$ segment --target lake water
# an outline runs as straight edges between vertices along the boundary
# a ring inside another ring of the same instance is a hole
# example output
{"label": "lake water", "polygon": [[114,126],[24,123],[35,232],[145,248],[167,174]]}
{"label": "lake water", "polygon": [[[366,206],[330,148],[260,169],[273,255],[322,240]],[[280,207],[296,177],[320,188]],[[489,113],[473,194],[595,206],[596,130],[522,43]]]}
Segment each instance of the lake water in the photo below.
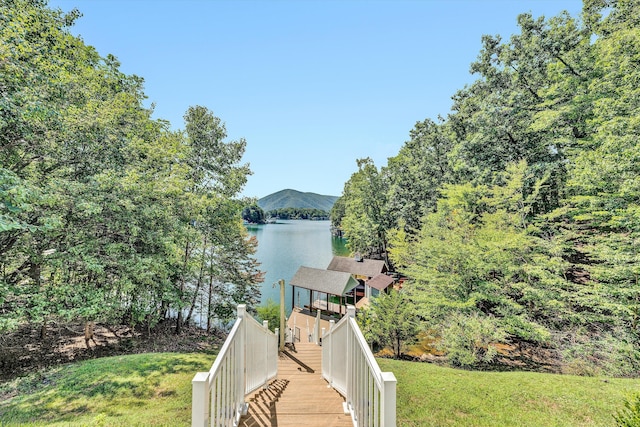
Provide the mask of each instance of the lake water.
{"label": "lake water", "polygon": [[[348,256],[349,252],[346,248],[344,239],[332,237],[330,230],[330,221],[288,220],[280,220],[275,224],[253,225],[246,225],[250,235],[256,236],[258,243],[258,248],[255,257],[261,263],[260,270],[265,272],[265,280],[262,286],[261,304],[265,304],[269,298],[279,305],[279,286],[277,282],[281,279],[285,279],[285,304],[287,315],[291,312],[292,300],[292,287],[288,284],[300,266],[324,269],[328,266],[334,255]],[[308,292],[296,290],[295,301],[298,306],[308,304]]]}

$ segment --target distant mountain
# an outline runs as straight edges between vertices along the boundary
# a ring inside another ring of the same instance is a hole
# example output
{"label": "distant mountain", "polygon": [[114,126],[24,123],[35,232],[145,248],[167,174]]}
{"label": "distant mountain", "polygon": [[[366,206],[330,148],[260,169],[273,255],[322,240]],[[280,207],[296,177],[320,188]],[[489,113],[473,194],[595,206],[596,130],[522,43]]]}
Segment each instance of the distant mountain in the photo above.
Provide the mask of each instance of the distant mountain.
{"label": "distant mountain", "polygon": [[258,200],[258,205],[266,212],[276,209],[289,208],[303,208],[318,209],[329,213],[338,197],[336,196],[321,195],[314,193],[307,192],[305,193],[290,189],[285,189],[264,197]]}

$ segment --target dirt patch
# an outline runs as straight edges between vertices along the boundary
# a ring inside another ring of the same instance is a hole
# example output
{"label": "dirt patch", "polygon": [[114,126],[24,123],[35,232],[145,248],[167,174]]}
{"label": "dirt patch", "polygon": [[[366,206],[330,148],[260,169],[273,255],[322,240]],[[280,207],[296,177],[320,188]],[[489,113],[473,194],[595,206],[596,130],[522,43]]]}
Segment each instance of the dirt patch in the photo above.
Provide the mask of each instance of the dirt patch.
{"label": "dirt patch", "polygon": [[539,372],[554,373],[561,373],[562,369],[561,357],[556,350],[525,342],[520,342],[515,344],[496,344],[495,346],[498,352],[497,362],[508,368]]}
{"label": "dirt patch", "polygon": [[61,325],[51,324],[47,325],[47,332],[44,339],[40,339],[40,329],[26,325],[19,329],[0,337],[0,381],[6,381],[44,368],[81,360],[117,355],[153,352],[183,352],[216,351],[224,340],[224,335],[218,333],[208,334],[204,330],[193,327],[181,327],[181,334],[175,334],[175,322],[163,322],[150,331],[140,332],[125,326],[109,327],[99,324],[95,325],[93,340],[89,341],[89,349],[85,340],[83,324],[79,323]]}
{"label": "dirt patch", "polygon": [[[489,364],[479,364],[477,368],[487,370],[507,371],[511,370],[553,373],[561,373],[563,369],[561,358],[556,350],[525,342],[515,343],[496,343],[491,345],[496,349],[498,354],[493,363]],[[409,346],[405,354],[406,358],[417,361],[446,364],[446,354],[438,349],[437,340],[427,333],[420,333],[415,344]],[[384,349],[376,354],[381,357],[393,357],[393,352],[388,349]]]}

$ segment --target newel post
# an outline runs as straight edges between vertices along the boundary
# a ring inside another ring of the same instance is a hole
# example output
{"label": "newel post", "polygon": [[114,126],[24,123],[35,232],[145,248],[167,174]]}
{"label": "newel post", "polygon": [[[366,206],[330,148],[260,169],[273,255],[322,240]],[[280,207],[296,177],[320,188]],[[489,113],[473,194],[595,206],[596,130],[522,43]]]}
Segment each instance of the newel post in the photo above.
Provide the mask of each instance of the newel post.
{"label": "newel post", "polygon": [[210,400],[208,379],[209,381],[209,372],[197,372],[192,381],[192,427],[204,427],[208,425],[209,421],[209,402]]}
{"label": "newel post", "polygon": [[396,427],[396,385],[397,381],[393,372],[382,372],[381,377],[383,384],[382,397],[383,405],[381,409],[381,413],[382,427]]}

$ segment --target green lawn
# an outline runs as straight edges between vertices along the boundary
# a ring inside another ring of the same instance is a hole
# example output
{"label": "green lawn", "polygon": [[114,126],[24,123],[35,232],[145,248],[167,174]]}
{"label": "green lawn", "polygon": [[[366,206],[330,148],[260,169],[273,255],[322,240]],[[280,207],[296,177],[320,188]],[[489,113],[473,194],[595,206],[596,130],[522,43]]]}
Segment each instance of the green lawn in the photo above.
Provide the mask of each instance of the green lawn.
{"label": "green lawn", "polygon": [[[398,381],[398,426],[615,426],[612,415],[622,407],[624,398],[634,391],[640,391],[640,380],[580,377],[520,372],[477,372],[450,369],[428,364],[379,359],[381,369],[395,373]],[[188,354],[162,353],[110,357],[71,364],[0,385],[0,426],[102,426],[184,426],[190,423],[191,399],[191,381],[196,371],[207,371],[215,358],[209,354]]]}
{"label": "green lawn", "polygon": [[0,384],[0,394],[15,392],[19,394],[14,397],[0,402],[0,426],[20,425],[37,426],[183,426],[190,424],[191,410],[191,381],[196,371],[208,371],[216,356],[208,354],[149,353],[96,359],[68,365],[6,384]]}
{"label": "green lawn", "polygon": [[601,378],[521,372],[488,372],[468,371],[445,368],[429,364],[380,359],[379,363],[382,371],[393,371],[397,379],[397,422],[398,426],[555,426],[615,426],[613,415],[623,407],[623,401],[632,392],[640,392],[640,380]]}

